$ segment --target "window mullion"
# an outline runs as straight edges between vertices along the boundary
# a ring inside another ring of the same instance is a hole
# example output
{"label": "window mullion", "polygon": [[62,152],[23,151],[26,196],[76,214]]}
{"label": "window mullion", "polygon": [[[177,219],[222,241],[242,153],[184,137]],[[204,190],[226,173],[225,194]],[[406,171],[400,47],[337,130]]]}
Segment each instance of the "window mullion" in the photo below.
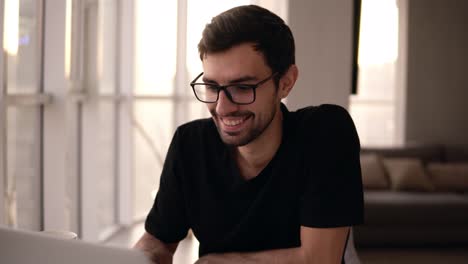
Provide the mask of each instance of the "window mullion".
{"label": "window mullion", "polygon": [[66,200],[67,151],[66,136],[63,132],[63,126],[66,122],[66,108],[65,99],[68,82],[65,78],[65,37],[66,1],[58,0],[44,0],[45,15],[44,20],[44,34],[43,43],[44,47],[43,72],[43,82],[44,92],[53,94],[54,100],[53,104],[44,108],[43,121],[43,171],[44,229],[69,229],[68,222],[66,216],[67,209]]}
{"label": "window mullion", "polygon": [[174,130],[182,121],[186,120],[188,108],[186,103],[181,103],[180,96],[186,95],[186,91],[183,90],[188,86],[188,74],[186,62],[187,58],[187,8],[187,0],[178,0],[177,11],[178,15],[177,28],[177,57],[175,82],[174,93],[173,116],[174,114],[173,122]]}
{"label": "window mullion", "polygon": [[[4,182],[7,176],[7,170],[6,166],[7,162],[6,135],[6,101],[5,94],[6,96],[4,77],[4,52],[1,52],[0,53],[0,225],[4,225],[6,222],[5,204],[4,200],[5,188]],[[3,41],[4,5],[4,1],[0,0],[0,47],[2,51],[3,51]]]}
{"label": "window mullion", "polygon": [[[124,102],[120,101],[118,104],[118,134],[117,139],[118,143],[117,172],[118,170],[117,190],[117,200],[118,205],[117,220],[119,224],[127,226],[133,224],[133,213],[134,209],[133,202],[133,185],[133,179],[134,175],[133,170],[133,141],[131,119],[133,115],[133,101]],[[133,71],[135,63],[134,58],[135,53],[134,48],[135,34],[134,30],[135,22],[134,14],[135,6],[135,1],[131,0],[120,0],[118,6],[118,26],[117,41],[118,45],[117,54],[118,59],[117,76],[118,93],[120,97],[131,97],[133,93],[134,75]]]}

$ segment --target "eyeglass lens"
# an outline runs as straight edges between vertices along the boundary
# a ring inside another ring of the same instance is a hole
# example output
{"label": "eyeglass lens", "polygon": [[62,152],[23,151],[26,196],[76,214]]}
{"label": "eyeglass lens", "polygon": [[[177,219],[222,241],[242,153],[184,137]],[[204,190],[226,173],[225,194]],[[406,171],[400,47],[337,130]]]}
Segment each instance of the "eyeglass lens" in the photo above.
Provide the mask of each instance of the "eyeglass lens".
{"label": "eyeglass lens", "polygon": [[[254,99],[254,90],[252,87],[242,86],[238,86],[232,85],[234,86],[227,86],[225,89],[229,95],[231,100],[236,103],[251,103]],[[199,100],[206,102],[216,102],[218,98],[218,94],[220,91],[219,87],[213,85],[203,84],[195,84],[194,87],[195,92]]]}

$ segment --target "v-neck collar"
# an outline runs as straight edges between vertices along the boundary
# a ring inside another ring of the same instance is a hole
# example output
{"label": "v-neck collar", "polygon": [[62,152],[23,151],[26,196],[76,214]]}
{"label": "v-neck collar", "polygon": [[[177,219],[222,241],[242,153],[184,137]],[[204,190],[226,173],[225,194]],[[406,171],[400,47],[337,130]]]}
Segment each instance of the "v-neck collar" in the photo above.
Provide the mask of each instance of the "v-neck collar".
{"label": "v-neck collar", "polygon": [[285,140],[289,134],[288,129],[287,123],[289,122],[289,115],[290,113],[286,106],[281,102],[280,109],[283,115],[282,126],[282,138],[279,146],[275,154],[265,167],[260,172],[257,176],[247,180],[243,178],[240,174],[240,172],[230,148],[224,145],[224,164],[227,164],[226,168],[230,173],[232,181],[231,189],[236,189],[241,186],[262,184],[260,183],[263,182],[272,174],[271,171],[275,165],[275,161],[282,151]]}

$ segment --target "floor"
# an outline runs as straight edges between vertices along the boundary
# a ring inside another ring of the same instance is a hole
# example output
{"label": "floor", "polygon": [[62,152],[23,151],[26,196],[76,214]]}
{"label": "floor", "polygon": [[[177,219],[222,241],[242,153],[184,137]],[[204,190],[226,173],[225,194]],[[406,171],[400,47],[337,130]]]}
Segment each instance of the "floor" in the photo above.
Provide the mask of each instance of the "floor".
{"label": "floor", "polygon": [[[362,264],[447,264],[468,264],[468,248],[447,249],[442,249],[358,249],[358,254],[361,260]],[[194,263],[197,258],[198,252],[198,241],[190,235],[180,243],[174,257],[174,264],[181,264]],[[143,222],[130,228],[117,233],[105,244],[120,247],[130,247],[134,245],[144,231]]]}
{"label": "floor", "polygon": [[463,249],[459,248],[460,249],[369,249],[358,251],[363,264],[436,264],[468,264],[468,248]]}

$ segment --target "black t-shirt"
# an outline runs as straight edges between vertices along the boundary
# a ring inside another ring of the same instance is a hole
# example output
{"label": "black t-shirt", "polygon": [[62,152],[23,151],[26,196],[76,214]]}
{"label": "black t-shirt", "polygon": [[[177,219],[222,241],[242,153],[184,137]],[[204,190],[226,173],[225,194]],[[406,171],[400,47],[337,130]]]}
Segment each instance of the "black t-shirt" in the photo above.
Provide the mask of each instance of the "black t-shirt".
{"label": "black t-shirt", "polygon": [[216,252],[242,252],[295,247],[300,246],[300,226],[325,228],[356,225],[363,223],[363,198],[359,156],[360,146],[355,127],[347,111],[336,105],[322,105],[318,107],[309,107],[290,113],[283,104],[283,136],[281,144],[275,156],[260,174],[251,180],[244,180],[240,175],[237,167],[228,147],[222,142],[212,119],[197,120],[181,126],[177,129],[168,152],[160,181],[160,187],[152,209],[147,217],[145,225],[146,231],[166,243],[177,242],[183,239],[190,227],[200,243],[199,256]]}

